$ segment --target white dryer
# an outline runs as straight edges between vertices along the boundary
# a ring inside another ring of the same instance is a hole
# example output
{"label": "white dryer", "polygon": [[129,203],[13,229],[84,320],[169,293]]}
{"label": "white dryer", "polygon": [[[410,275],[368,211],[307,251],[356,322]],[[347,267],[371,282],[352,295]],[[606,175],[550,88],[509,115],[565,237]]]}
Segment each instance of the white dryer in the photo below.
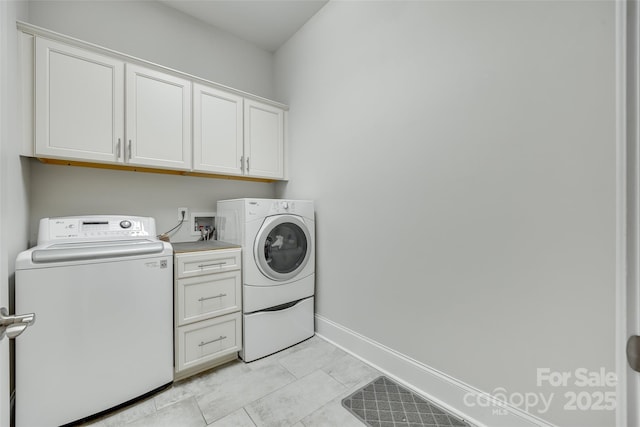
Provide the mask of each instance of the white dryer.
{"label": "white dryer", "polygon": [[313,201],[300,200],[248,199],[223,200],[217,203],[216,224],[219,240],[241,245],[243,249],[243,345],[241,356],[247,363],[278,351],[311,337],[314,333],[315,246],[315,225]]}

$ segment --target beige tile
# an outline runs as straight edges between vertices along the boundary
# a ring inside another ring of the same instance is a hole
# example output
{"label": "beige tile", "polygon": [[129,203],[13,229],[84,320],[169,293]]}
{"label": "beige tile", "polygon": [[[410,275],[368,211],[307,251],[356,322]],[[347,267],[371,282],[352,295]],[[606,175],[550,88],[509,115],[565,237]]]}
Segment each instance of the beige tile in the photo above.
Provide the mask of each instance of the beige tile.
{"label": "beige tile", "polygon": [[165,407],[155,413],[127,424],[126,427],[173,427],[177,426],[184,427],[204,427],[206,424],[196,401],[195,398],[189,398]]}
{"label": "beige tile", "polygon": [[120,426],[125,424],[155,413],[156,409],[153,399],[150,398],[133,405],[122,409],[100,420],[101,424],[99,425],[106,427],[111,427]]}
{"label": "beige tile", "polygon": [[358,420],[341,406],[341,400],[380,375],[375,369],[318,337],[313,337],[308,340],[270,356],[247,364],[241,361],[233,362],[175,384],[170,388],[136,405],[122,410],[87,425],[92,427],[135,426],[202,426],[207,422],[216,427],[251,427],[267,425],[320,426],[361,426]]}
{"label": "beige tile", "polygon": [[198,402],[207,423],[211,423],[274,391],[279,389],[295,381],[295,377],[285,369],[278,365],[270,365],[260,369],[252,370],[239,376],[208,393],[197,397]]}
{"label": "beige tile", "polygon": [[209,425],[211,427],[256,427],[251,419],[244,409],[240,409],[220,419]]}
{"label": "beige tile", "polygon": [[350,388],[360,384],[369,382],[382,375],[380,372],[355,357],[345,353],[323,368],[325,372],[344,385],[348,388]]}
{"label": "beige tile", "polygon": [[301,378],[316,370],[335,362],[335,360],[347,354],[333,345],[319,338],[315,337],[315,339],[299,350],[286,355],[279,359],[279,363],[298,378]]}
{"label": "beige tile", "polygon": [[157,410],[190,397],[194,397],[205,394],[223,385],[226,381],[231,381],[240,375],[250,371],[246,364],[239,360],[231,362],[182,381],[174,383],[172,387],[162,392],[154,397]]}
{"label": "beige tile", "polygon": [[345,387],[320,369],[305,377],[248,405],[245,409],[249,415],[258,427],[267,426],[291,426],[327,403],[344,391]]}
{"label": "beige tile", "polygon": [[320,408],[301,420],[301,423],[306,427],[322,427],[329,426],[352,427],[362,427],[363,423],[342,406],[341,402],[344,396],[340,396]]}

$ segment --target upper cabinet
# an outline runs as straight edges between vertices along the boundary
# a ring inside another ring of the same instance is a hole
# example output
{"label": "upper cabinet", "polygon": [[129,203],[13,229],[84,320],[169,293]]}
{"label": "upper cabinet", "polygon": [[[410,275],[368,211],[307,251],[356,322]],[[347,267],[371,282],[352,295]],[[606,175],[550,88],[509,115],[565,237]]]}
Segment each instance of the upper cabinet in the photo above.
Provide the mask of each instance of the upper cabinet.
{"label": "upper cabinet", "polygon": [[26,78],[23,88],[27,108],[33,92],[33,105],[24,112],[26,123],[33,123],[34,134],[24,131],[26,137],[34,140],[25,144],[24,154],[40,158],[115,165],[179,171],[185,174],[206,174],[272,180],[285,179],[285,124],[286,106],[157,65],[24,24],[18,24],[26,37],[22,37],[22,73]]}
{"label": "upper cabinet", "polygon": [[193,113],[193,138],[194,170],[201,172],[208,172],[233,175],[243,175],[243,98],[239,96],[208,86],[196,83],[193,87],[194,96]]}
{"label": "upper cabinet", "polygon": [[245,136],[244,151],[246,167],[246,173],[251,176],[282,178],[284,171],[284,110],[253,100],[246,100],[244,108],[244,130]]}
{"label": "upper cabinet", "polygon": [[36,67],[35,72],[35,152],[37,156],[109,162],[118,162],[118,146],[124,138],[124,63],[115,59],[45,39],[37,38],[35,46]]}
{"label": "upper cabinet", "polygon": [[[191,166],[191,125],[190,121],[191,91],[190,81],[132,64],[128,64],[100,54],[37,37],[35,56],[35,156],[166,168],[188,170]],[[126,92],[125,87],[125,68],[126,72]]]}
{"label": "upper cabinet", "polygon": [[194,84],[193,124],[194,128],[194,171],[231,175],[272,179],[282,179],[284,175],[284,110],[258,101],[248,99],[201,84]]}
{"label": "upper cabinet", "polygon": [[133,64],[126,64],[126,113],[127,163],[176,169],[191,169],[191,82],[187,80]]}

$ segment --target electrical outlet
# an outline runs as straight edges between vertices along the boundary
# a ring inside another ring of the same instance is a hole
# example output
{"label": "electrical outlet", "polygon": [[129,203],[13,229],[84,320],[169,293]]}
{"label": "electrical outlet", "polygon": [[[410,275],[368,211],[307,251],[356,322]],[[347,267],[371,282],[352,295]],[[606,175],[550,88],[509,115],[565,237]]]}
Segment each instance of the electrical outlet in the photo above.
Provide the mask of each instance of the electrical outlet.
{"label": "electrical outlet", "polygon": [[[177,211],[178,221],[188,221],[189,215],[188,208],[186,207],[179,207]],[[184,218],[182,214],[182,213],[184,212]]]}

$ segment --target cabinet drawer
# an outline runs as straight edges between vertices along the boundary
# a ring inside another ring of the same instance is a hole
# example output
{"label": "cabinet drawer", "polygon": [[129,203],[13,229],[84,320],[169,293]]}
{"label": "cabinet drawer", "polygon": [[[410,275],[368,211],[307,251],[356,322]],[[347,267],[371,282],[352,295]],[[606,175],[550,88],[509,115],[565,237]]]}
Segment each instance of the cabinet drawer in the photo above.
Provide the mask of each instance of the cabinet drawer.
{"label": "cabinet drawer", "polygon": [[194,253],[180,254],[176,255],[176,278],[183,278],[190,277],[217,272],[240,270],[241,260],[241,249],[231,249],[229,250],[219,250],[198,252]]}
{"label": "cabinet drawer", "polygon": [[195,323],[177,328],[176,364],[176,371],[182,371],[213,360],[237,352],[241,349],[241,312],[235,313],[200,322]]}
{"label": "cabinet drawer", "polygon": [[240,270],[229,272],[210,274],[177,280],[176,296],[177,312],[177,325],[180,326],[197,321],[238,311],[241,307],[241,275]]}

